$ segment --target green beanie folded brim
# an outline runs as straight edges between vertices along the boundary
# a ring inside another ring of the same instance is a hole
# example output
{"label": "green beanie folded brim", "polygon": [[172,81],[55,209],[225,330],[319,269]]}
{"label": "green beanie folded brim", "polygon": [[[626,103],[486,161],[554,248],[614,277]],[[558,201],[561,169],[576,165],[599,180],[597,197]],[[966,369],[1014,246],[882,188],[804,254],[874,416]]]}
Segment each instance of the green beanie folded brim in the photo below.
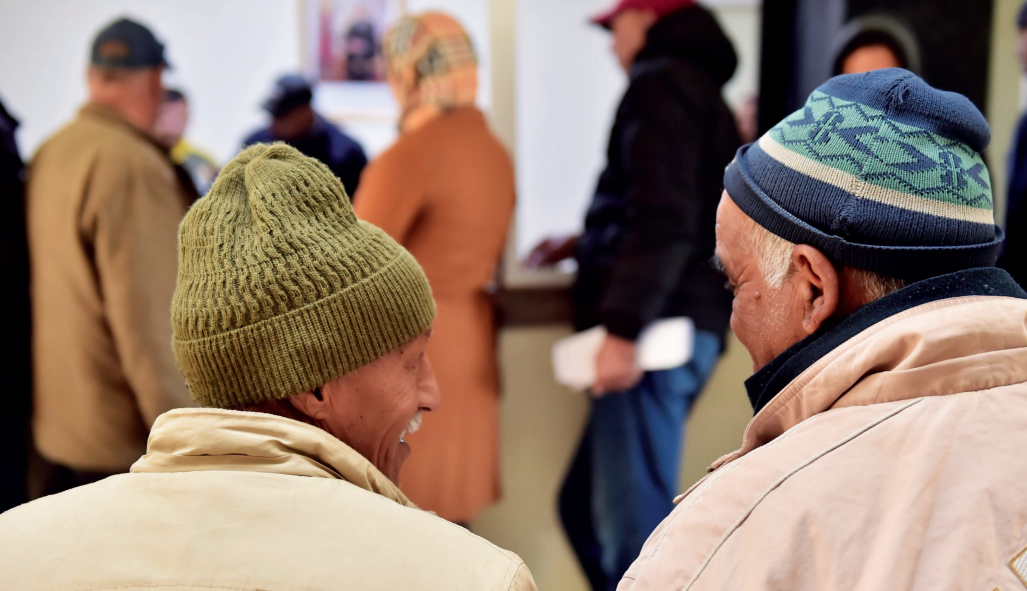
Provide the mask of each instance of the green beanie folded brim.
{"label": "green beanie folded brim", "polygon": [[206,407],[233,408],[310,391],[383,356],[427,331],[435,317],[435,305],[424,272],[410,254],[378,228],[356,219],[341,185],[322,164],[280,144],[251,147],[226,166],[211,192],[192,208],[180,227],[180,266],[172,312],[174,333],[173,348],[180,368],[196,401]]}

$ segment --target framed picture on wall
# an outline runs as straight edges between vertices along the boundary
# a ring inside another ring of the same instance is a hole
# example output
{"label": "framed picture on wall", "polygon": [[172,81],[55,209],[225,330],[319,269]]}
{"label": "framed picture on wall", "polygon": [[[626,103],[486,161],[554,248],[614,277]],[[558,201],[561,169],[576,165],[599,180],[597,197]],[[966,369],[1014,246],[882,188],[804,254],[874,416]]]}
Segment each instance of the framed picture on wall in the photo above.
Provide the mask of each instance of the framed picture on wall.
{"label": "framed picture on wall", "polygon": [[330,120],[343,126],[362,143],[370,155],[374,155],[394,140],[399,111],[386,80],[385,65],[382,53],[383,38],[386,31],[405,13],[406,0],[300,0],[301,21],[302,67],[304,76],[311,82],[314,89],[314,105],[317,111]]}
{"label": "framed picture on wall", "polygon": [[313,81],[330,82],[380,83],[386,81],[382,55],[382,39],[386,30],[399,18],[405,8],[403,0],[305,0],[304,5],[304,46],[306,76]]}

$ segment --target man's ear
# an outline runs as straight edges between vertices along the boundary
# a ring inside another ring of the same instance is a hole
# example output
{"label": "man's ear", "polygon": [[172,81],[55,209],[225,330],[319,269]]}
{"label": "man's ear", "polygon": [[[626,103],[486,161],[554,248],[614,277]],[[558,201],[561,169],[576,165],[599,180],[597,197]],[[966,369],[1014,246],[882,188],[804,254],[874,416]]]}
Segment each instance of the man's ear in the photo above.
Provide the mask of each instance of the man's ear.
{"label": "man's ear", "polygon": [[298,394],[291,397],[288,400],[295,408],[312,419],[319,420],[323,420],[328,414],[328,404],[325,398],[321,393],[321,387],[314,390]]}
{"label": "man's ear", "polygon": [[803,328],[809,334],[813,333],[838,311],[840,296],[840,281],[835,265],[821,252],[810,245],[797,245],[792,252],[792,261],[795,272],[792,280],[797,282],[797,291],[804,299],[804,309]]}

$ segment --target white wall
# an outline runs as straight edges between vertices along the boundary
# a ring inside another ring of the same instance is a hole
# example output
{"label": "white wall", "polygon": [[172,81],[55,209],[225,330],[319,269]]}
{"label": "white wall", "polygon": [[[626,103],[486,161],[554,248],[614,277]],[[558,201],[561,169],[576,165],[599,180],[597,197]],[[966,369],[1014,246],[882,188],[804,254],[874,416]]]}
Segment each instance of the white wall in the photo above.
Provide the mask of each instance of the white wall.
{"label": "white wall", "polygon": [[518,0],[516,42],[516,152],[519,201],[516,218],[517,251],[521,256],[544,236],[576,232],[580,227],[590,198],[603,165],[606,146],[615,108],[625,87],[625,78],[610,50],[610,35],[587,20],[609,6],[611,0]]}
{"label": "white wall", "polygon": [[[516,231],[516,250],[521,257],[545,236],[579,232],[600,171],[605,163],[605,151],[614,111],[625,86],[625,78],[612,56],[610,34],[588,23],[588,18],[611,5],[611,0],[518,0],[516,43],[516,148],[519,195]],[[756,94],[758,88],[760,11],[759,2],[719,0],[708,2],[739,54],[739,69],[723,91],[732,106]]]}
{"label": "white wall", "polygon": [[[0,99],[22,123],[18,138],[23,157],[30,157],[42,141],[70,119],[86,97],[84,75],[92,39],[102,26],[123,15],[148,25],[167,46],[167,57],[175,69],[164,76],[167,85],[181,87],[189,96],[193,115],[186,136],[224,162],[233,157],[246,133],[266,123],[266,114],[259,108],[279,74],[301,71],[301,0],[89,0],[0,0]],[[488,5],[485,0],[406,0],[408,11],[442,9],[454,15],[466,26],[483,62],[479,104],[486,108],[491,100]],[[394,140],[394,121],[343,121],[348,130],[374,154]]]}
{"label": "white wall", "polygon": [[166,77],[166,83],[184,88],[190,98],[193,113],[187,135],[223,162],[233,156],[246,132],[263,124],[266,118],[259,106],[276,76],[299,68],[300,50],[297,4],[275,0],[179,0],[175,2],[152,0],[92,0],[88,2],[53,0],[0,0],[0,98],[23,123],[18,137],[23,155],[30,156],[44,139],[73,116],[86,97],[84,74],[93,37],[105,24],[123,15],[148,25],[167,46],[166,54],[174,69]]}

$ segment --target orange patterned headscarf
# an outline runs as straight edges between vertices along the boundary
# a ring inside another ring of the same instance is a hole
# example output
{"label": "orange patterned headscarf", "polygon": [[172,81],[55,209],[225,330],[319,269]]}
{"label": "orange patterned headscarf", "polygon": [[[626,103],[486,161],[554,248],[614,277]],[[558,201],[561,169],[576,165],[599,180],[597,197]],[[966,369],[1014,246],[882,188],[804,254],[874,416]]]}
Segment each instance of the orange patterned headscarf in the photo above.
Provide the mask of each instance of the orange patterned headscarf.
{"label": "orange patterned headscarf", "polygon": [[469,36],[455,19],[441,12],[428,12],[423,14],[405,16],[388,31],[384,39],[383,50],[388,72],[402,109],[401,130],[408,131],[449,110],[474,104],[477,92],[477,58]]}

